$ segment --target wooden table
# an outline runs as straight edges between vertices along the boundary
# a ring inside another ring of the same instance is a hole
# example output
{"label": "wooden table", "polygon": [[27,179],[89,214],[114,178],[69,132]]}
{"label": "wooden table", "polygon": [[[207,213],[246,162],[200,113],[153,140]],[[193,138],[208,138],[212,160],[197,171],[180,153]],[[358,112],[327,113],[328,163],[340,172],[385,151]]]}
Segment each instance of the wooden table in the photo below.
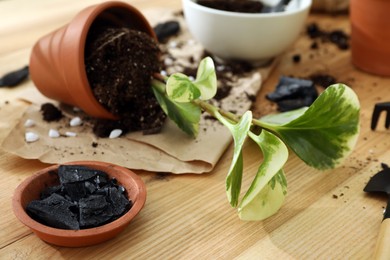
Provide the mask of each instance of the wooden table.
{"label": "wooden table", "polygon": [[[92,259],[106,258],[135,259],[215,259],[220,257],[224,259],[238,258],[245,259],[368,259],[372,255],[382,217],[382,212],[386,202],[385,198],[365,195],[362,190],[369,178],[380,169],[380,162],[390,163],[390,132],[384,129],[384,119],[380,120],[378,130],[374,132],[368,129],[374,104],[380,101],[389,101],[390,78],[377,77],[356,70],[351,64],[349,50],[341,51],[328,43],[321,43],[317,50],[310,49],[311,40],[303,32],[301,37],[281,59],[280,63],[263,86],[254,109],[258,116],[269,112],[270,103],[263,97],[273,89],[280,75],[290,75],[305,77],[317,72],[327,73],[334,76],[338,81],[350,85],[357,93],[361,102],[361,132],[356,149],[341,167],[330,171],[320,172],[303,164],[295,155],[291,154],[285,169],[289,187],[286,202],[277,214],[262,222],[244,222],[239,220],[234,209],[230,208],[224,190],[224,180],[232,154],[232,148],[228,149],[212,173],[200,175],[163,175],[138,171],[147,186],[148,194],[146,206],[126,230],[118,237],[100,245],[84,248],[63,248],[49,245],[40,240],[15,218],[11,206],[12,193],[17,185],[25,178],[46,165],[36,160],[28,160],[0,151],[0,207],[1,211],[0,226],[0,259]],[[14,0],[0,2],[0,75],[27,64],[31,47],[39,37],[66,23],[82,8],[101,1],[93,0],[73,1],[67,0]],[[0,142],[6,136],[26,105],[14,98],[33,86],[30,80],[20,87],[0,89]],[[311,15],[307,22],[317,22],[321,27],[329,30],[339,28],[349,32],[348,16]],[[248,185],[258,166],[260,156],[255,145],[249,141],[244,149],[245,167],[244,185]],[[130,3],[142,10],[159,7],[181,9],[180,0],[131,0]],[[294,54],[301,54],[301,62],[295,64],[291,59]]]}

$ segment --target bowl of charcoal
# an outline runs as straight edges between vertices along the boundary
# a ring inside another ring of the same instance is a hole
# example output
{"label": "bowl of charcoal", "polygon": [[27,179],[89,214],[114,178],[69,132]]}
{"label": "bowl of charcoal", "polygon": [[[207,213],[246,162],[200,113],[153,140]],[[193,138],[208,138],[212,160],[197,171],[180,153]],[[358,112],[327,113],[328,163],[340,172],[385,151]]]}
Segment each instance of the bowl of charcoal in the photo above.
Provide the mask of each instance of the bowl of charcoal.
{"label": "bowl of charcoal", "polygon": [[55,165],[42,169],[25,180],[16,188],[13,198],[13,209],[16,216],[22,223],[28,227],[42,240],[53,245],[69,247],[80,247],[94,245],[108,240],[115,237],[126,228],[143,207],[146,199],[146,190],[142,179],[131,170],[105,162],[80,161],[67,163],[60,165]]}

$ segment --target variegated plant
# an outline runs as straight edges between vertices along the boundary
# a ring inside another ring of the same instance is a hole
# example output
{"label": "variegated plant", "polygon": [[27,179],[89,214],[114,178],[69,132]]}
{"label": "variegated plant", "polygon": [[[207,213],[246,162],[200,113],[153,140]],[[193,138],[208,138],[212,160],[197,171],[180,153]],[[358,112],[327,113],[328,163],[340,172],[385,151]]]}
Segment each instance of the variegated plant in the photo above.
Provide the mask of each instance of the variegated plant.
{"label": "variegated plant", "polygon": [[[202,109],[207,112],[228,128],[234,139],[234,151],[230,168],[226,178],[226,193],[231,206],[237,207],[240,218],[244,220],[262,220],[277,212],[282,205],[287,192],[287,182],[284,174],[283,167],[288,157],[288,147],[293,151],[308,165],[321,170],[333,168],[340,164],[351,152],[356,142],[359,132],[359,121],[360,105],[356,94],[347,86],[343,84],[335,84],[327,88],[310,107],[273,115],[269,115],[259,119],[252,118],[252,114],[249,110],[242,116],[223,111],[207,102],[207,100],[213,98],[217,90],[217,81],[214,64],[211,58],[207,57],[201,61],[197,73],[196,79],[192,80],[184,74],[177,73],[170,76],[164,82],[153,80],[152,85],[155,95],[165,113],[186,133],[195,137],[198,132],[200,118]],[[243,160],[242,149],[247,137],[253,140],[259,147],[263,155],[263,159],[249,188],[240,201],[241,186],[243,171]],[[261,129],[259,134],[254,132],[253,125]]]}

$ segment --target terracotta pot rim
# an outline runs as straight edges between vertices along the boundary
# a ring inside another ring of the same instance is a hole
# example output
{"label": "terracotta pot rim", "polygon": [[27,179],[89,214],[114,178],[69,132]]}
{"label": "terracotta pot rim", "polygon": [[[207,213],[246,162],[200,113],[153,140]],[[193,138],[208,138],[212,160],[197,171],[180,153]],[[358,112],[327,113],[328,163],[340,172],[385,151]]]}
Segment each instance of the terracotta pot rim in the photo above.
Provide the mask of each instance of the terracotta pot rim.
{"label": "terracotta pot rim", "polygon": [[[113,232],[114,230],[118,230],[118,232],[128,224],[139,212],[144,206],[146,199],[146,190],[145,185],[141,178],[132,171],[123,167],[109,163],[97,161],[74,161],[72,162],[64,163],[60,165],[81,165],[93,168],[94,166],[100,169],[105,168],[108,175],[110,176],[111,171],[119,172],[127,177],[129,181],[133,183],[139,190],[136,198],[133,202],[133,206],[129,211],[119,218],[109,223],[98,227],[78,230],[69,230],[50,227],[40,223],[31,218],[26,212],[22,204],[22,192],[30,185],[31,181],[49,172],[58,168],[60,164],[56,165],[50,166],[40,170],[20,183],[16,189],[12,201],[14,213],[19,220],[25,225],[34,231],[51,236],[73,239],[71,238],[85,238],[102,235],[108,232]],[[52,241],[45,240],[50,243]]]}

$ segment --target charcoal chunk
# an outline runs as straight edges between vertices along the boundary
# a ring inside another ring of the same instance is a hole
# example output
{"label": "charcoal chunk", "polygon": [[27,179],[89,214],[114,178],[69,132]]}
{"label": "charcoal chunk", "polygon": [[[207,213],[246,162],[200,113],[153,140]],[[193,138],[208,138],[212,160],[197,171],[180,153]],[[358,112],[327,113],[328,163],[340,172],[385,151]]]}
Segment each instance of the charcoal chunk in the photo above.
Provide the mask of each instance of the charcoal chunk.
{"label": "charcoal chunk", "polygon": [[87,191],[85,186],[83,182],[77,182],[75,183],[66,183],[62,185],[64,185],[64,189],[69,197],[71,201],[77,201],[83,198],[87,195]]}
{"label": "charcoal chunk", "polygon": [[159,42],[164,42],[170,37],[175,35],[179,33],[180,29],[180,24],[176,21],[167,21],[163,23],[159,23],[153,28],[155,33],[157,37]]}
{"label": "charcoal chunk", "polygon": [[51,186],[46,189],[45,190],[41,192],[40,198],[43,199],[47,198],[48,197],[54,193],[60,194],[64,195],[62,193],[63,187],[61,185],[57,185],[55,186]]}
{"label": "charcoal chunk", "polygon": [[103,195],[93,195],[89,197],[81,199],[79,202],[79,208],[80,216],[79,214],[80,227],[85,228],[98,226],[102,225],[106,223],[111,219],[113,215],[112,208],[106,200]]}
{"label": "charcoal chunk", "polygon": [[266,94],[266,98],[277,103],[279,111],[287,111],[300,108],[306,106],[310,106],[315,100],[318,96],[318,93],[313,82],[310,80],[301,79],[290,77],[282,76],[274,92]]}
{"label": "charcoal chunk", "polygon": [[95,184],[89,181],[86,181],[84,184],[86,190],[88,194],[93,194],[96,190],[97,188]]}
{"label": "charcoal chunk", "polygon": [[109,179],[107,175],[105,173],[101,172],[97,172],[97,174],[94,181],[95,181],[96,184],[100,187],[102,187],[108,184],[109,183]]}
{"label": "charcoal chunk", "polygon": [[121,215],[128,210],[131,206],[131,204],[129,200],[123,195],[122,191],[114,187],[110,187],[109,190],[108,194],[107,199],[111,205],[113,210],[113,215],[115,216],[119,216]]}
{"label": "charcoal chunk", "polygon": [[35,219],[48,226],[64,229],[69,229],[76,230],[80,229],[76,214],[74,212],[75,205],[64,198],[60,195],[54,193],[45,199],[41,200],[35,200],[30,202],[27,206],[26,210],[29,215]]}
{"label": "charcoal chunk", "polygon": [[60,179],[60,183],[62,184],[78,182],[82,182],[93,178],[97,176],[98,171],[87,167],[74,165],[60,165],[58,169],[58,174]]}
{"label": "charcoal chunk", "polygon": [[10,72],[4,75],[0,78],[0,87],[13,87],[18,85],[24,81],[28,77],[29,73],[29,68],[28,66],[24,66],[23,68]]}

